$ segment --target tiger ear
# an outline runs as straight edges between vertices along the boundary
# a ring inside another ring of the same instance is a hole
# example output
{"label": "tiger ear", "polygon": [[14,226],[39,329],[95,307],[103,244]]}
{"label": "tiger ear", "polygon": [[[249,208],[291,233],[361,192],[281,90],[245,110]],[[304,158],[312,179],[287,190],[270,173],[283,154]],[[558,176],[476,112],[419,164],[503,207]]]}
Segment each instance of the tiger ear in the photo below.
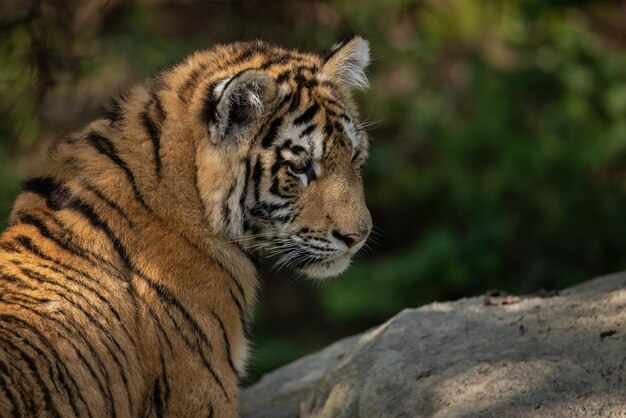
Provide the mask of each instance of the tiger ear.
{"label": "tiger ear", "polygon": [[369,84],[365,74],[365,70],[370,61],[370,51],[369,42],[360,36],[356,36],[348,40],[336,44],[324,54],[325,61],[321,73],[333,79],[337,79],[351,87],[363,89],[367,88]]}
{"label": "tiger ear", "polygon": [[210,97],[205,104],[203,111],[203,118],[207,122],[211,139],[216,144],[225,144],[229,145],[241,143],[249,137],[258,119],[271,109],[278,95],[278,85],[266,72],[258,70],[245,70],[235,75],[224,79],[215,85]]}

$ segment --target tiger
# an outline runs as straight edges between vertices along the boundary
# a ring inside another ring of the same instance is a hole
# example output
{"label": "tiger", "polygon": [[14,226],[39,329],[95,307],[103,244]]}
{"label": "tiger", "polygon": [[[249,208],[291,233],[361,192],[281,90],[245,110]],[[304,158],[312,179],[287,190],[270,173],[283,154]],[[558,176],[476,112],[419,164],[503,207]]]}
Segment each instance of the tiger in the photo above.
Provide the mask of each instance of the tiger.
{"label": "tiger", "polygon": [[354,92],[368,86],[366,70],[370,60],[369,42],[357,35],[322,51],[304,52],[258,41],[223,44],[193,54],[180,64],[164,70],[113,99],[100,116],[76,133],[61,136],[51,144],[44,162],[27,177],[13,207],[6,230],[0,235],[0,417],[235,417],[238,413],[238,394],[248,355],[247,331],[260,283],[258,253],[274,255],[303,275],[319,280],[340,275],[365,243],[372,229],[372,219],[365,202],[362,171],[368,152],[368,137],[360,122]]}

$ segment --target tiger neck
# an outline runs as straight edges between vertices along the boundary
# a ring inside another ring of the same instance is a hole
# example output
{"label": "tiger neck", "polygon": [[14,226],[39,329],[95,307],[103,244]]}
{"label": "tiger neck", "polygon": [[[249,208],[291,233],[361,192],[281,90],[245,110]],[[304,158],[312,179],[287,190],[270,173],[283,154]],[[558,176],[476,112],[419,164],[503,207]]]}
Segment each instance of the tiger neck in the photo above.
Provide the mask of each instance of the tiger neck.
{"label": "tiger neck", "polygon": [[[96,228],[112,231],[128,257],[150,266],[156,271],[167,271],[178,260],[202,266],[212,262],[227,268],[230,274],[239,278],[249,297],[251,307],[256,293],[257,281],[254,264],[243,250],[233,240],[232,222],[224,219],[225,212],[230,210],[223,200],[240,201],[235,194],[244,186],[236,184],[233,163],[206,143],[206,139],[186,128],[184,117],[175,114],[147,124],[146,119],[158,117],[146,103],[144,111],[128,112],[123,120],[100,119],[92,123],[81,133],[58,143],[51,150],[47,166],[40,178],[49,179],[67,191],[38,190],[43,202],[31,196],[21,198],[25,204],[17,205],[22,211],[39,207],[44,211],[51,211],[50,203],[60,199],[71,212],[81,211],[88,224],[96,219]],[[98,251],[116,253],[118,244],[108,236],[109,243],[91,243]],[[174,287],[184,284],[177,282],[179,275],[168,275],[163,284]],[[62,210],[56,213],[60,221],[70,225],[72,214]],[[157,96],[162,101],[170,100],[167,95],[161,94],[146,101],[151,104]],[[120,254],[112,254],[110,258],[124,264]],[[238,210],[233,206],[230,216]],[[45,193],[58,193],[51,197]]]}
{"label": "tiger neck", "polygon": [[[193,164],[198,154],[195,141],[162,141],[160,177],[153,170],[153,152],[128,129],[118,130],[107,121],[101,120],[89,125],[84,132],[57,144],[51,149],[48,162],[39,175],[25,182],[24,192],[17,199],[11,217],[11,227],[0,238],[0,243],[32,255],[42,263],[58,260],[100,280],[115,283],[122,278],[132,298],[117,302],[122,304],[138,302],[148,306],[148,310],[135,310],[135,331],[141,338],[138,350],[150,354],[159,343],[159,335],[146,326],[152,322],[146,312],[156,312],[157,323],[171,308],[179,321],[200,337],[215,336],[215,319],[225,336],[222,353],[228,361],[222,363],[220,376],[237,375],[243,371],[246,356],[245,325],[254,305],[258,285],[255,266],[243,250],[205,217],[207,213],[219,213],[219,197],[227,194],[232,185],[217,175],[227,175],[229,165],[222,163],[217,172]],[[199,176],[208,177],[213,176],[215,199],[199,196],[195,179]],[[229,394],[236,393],[236,378],[223,383],[222,390]],[[141,366],[148,370],[158,366],[158,361],[151,357]],[[199,350],[183,338],[177,344],[186,349]],[[169,149],[177,145],[177,155],[169,155]],[[197,365],[190,363],[185,366],[194,369]]]}

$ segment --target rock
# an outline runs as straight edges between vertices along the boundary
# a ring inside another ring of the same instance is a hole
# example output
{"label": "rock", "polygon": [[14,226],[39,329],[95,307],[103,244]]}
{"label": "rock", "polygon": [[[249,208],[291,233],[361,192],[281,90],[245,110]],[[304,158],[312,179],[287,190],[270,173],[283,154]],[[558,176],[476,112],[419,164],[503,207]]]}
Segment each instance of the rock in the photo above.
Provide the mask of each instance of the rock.
{"label": "rock", "polygon": [[626,273],[597,279],[561,292],[553,297],[522,297],[517,303],[486,306],[484,297],[477,297],[446,303],[435,303],[416,309],[407,309],[380,326],[362,334],[339,341],[319,352],[305,357],[266,375],[242,394],[240,416],[249,418],[324,417],[446,417],[626,417]]}

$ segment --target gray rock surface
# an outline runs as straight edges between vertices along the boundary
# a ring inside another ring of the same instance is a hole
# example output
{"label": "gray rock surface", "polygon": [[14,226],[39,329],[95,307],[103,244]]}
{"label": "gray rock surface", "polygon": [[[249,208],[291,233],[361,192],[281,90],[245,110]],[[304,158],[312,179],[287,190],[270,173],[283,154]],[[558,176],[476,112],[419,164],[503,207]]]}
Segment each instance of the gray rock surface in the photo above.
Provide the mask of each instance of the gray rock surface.
{"label": "gray rock surface", "polygon": [[446,303],[435,303],[416,309],[407,309],[380,326],[362,334],[339,341],[319,352],[296,361],[264,376],[259,383],[247,389],[242,395],[241,412],[242,417],[268,418],[299,417],[443,417],[626,417],[626,273],[597,279],[561,292],[551,298],[524,297],[517,303],[499,306],[485,306],[485,298],[477,297]]}

